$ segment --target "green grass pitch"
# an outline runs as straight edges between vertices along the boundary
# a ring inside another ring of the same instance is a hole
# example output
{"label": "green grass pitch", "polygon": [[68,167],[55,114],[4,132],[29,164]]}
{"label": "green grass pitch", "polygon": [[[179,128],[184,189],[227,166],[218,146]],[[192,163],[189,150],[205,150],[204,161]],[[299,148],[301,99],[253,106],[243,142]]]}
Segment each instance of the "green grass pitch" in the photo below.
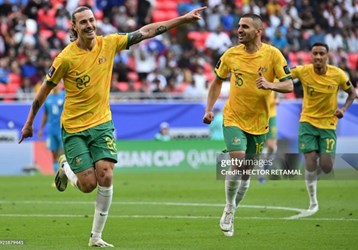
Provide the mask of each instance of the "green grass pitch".
{"label": "green grass pitch", "polygon": [[[269,181],[261,185],[255,179],[235,216],[235,237],[225,237],[220,230],[218,224],[223,209],[224,199],[224,182],[217,180],[214,172],[160,173],[116,173],[114,179],[114,197],[103,238],[120,249],[166,250],[171,249],[280,249],[358,249],[358,180],[353,178],[344,180],[321,180],[318,184],[318,197],[321,210],[312,216],[292,220],[286,218],[298,214],[300,210],[308,207],[308,198],[303,180],[291,180]],[[52,176],[0,176],[0,249],[89,249],[87,245],[91,227],[94,207],[95,192],[88,194],[83,194],[71,186],[62,194],[51,186]],[[3,245],[7,240],[22,240],[24,245]]]}

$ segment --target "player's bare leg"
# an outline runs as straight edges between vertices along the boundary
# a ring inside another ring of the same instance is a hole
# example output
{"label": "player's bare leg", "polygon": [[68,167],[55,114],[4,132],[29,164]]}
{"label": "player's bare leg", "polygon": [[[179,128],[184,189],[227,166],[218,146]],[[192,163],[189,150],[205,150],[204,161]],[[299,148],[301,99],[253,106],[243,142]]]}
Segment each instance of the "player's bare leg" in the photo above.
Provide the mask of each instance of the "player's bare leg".
{"label": "player's bare leg", "polygon": [[113,187],[112,183],[114,163],[110,161],[106,160],[100,160],[95,164],[96,174],[98,183],[98,187],[95,206],[95,210],[93,223],[91,232],[91,236],[89,240],[89,246],[100,247],[113,247],[113,245],[106,242],[102,240],[102,234],[108,215],[112,200],[113,194]]}

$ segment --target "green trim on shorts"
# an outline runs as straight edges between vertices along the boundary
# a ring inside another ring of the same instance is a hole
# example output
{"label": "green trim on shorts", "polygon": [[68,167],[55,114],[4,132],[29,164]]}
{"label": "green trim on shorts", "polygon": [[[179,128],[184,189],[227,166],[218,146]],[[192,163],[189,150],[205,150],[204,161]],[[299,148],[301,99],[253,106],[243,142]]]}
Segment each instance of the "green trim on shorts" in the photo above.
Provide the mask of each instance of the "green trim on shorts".
{"label": "green trim on shorts", "polygon": [[336,145],[337,139],[335,130],[329,129],[321,129],[314,126],[307,122],[300,122],[299,129],[299,136],[298,140],[299,146],[299,153],[306,153],[314,151],[318,152],[322,154],[329,154],[334,156],[336,151]]}
{"label": "green trim on shorts", "polygon": [[271,117],[270,116],[269,123],[269,132],[267,134],[267,139],[277,139],[277,125],[276,127],[277,121],[277,117],[275,116]]}
{"label": "green trim on shorts", "polygon": [[253,135],[246,132],[235,126],[229,126],[225,127],[225,125],[223,128],[224,140],[228,151],[244,151],[248,154],[260,154],[262,151],[265,144],[266,138],[266,134],[258,135]]}
{"label": "green trim on shorts", "polygon": [[103,159],[107,159],[115,163],[117,162],[117,154],[116,141],[113,134],[114,126],[112,120],[80,132],[74,133],[70,133],[66,132],[64,128],[62,128],[62,134],[64,149],[64,151],[67,161],[74,173],[78,173],[90,168],[94,166],[96,162]]}

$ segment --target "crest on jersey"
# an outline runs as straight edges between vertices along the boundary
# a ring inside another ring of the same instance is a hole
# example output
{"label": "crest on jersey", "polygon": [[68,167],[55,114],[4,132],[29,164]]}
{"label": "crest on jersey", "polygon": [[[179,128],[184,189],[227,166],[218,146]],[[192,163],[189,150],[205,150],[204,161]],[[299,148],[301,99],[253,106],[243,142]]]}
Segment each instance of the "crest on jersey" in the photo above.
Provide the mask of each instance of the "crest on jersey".
{"label": "crest on jersey", "polygon": [[101,56],[99,59],[99,64],[101,64],[105,62],[106,61],[106,57],[105,56]]}
{"label": "crest on jersey", "polygon": [[260,67],[258,71],[262,73],[264,73],[268,71],[267,67],[263,66],[264,67]]}

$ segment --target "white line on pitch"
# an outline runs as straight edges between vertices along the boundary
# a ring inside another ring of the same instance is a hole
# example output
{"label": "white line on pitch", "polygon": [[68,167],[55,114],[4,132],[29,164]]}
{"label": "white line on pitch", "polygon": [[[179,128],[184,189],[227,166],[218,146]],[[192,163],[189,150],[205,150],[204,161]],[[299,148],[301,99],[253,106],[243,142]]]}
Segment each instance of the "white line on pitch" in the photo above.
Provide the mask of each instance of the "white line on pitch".
{"label": "white line on pitch", "polygon": [[[165,215],[110,215],[110,218],[141,218],[139,219],[147,218],[152,219],[150,218],[159,219],[214,219],[218,221],[219,217],[203,216],[187,216]],[[55,218],[75,218],[94,217],[92,216],[84,215],[64,214],[0,214],[0,217],[20,217]],[[342,221],[357,222],[358,218],[302,218],[299,220],[316,221]],[[286,218],[262,217],[236,217],[237,219],[242,220],[286,220]]]}
{"label": "white line on pitch", "polygon": [[[203,203],[176,202],[136,202],[125,201],[121,202],[112,202],[113,205],[150,205],[159,206],[157,205],[164,206],[179,206],[212,207],[223,207],[223,204]],[[313,215],[312,213],[308,213],[306,209],[295,208],[278,206],[273,206],[251,205],[242,205],[239,207],[244,208],[269,209],[270,210],[282,210],[298,212],[298,214],[292,216],[280,218],[271,218],[274,219],[278,219],[291,220],[302,219]],[[30,204],[81,204],[79,205],[86,204],[92,204],[95,202],[83,201],[0,201],[0,203],[7,203],[7,204],[11,203]],[[339,217],[337,220],[341,220]],[[254,217],[248,217],[251,218],[256,218]],[[263,217],[257,217],[260,218],[265,218]],[[194,217],[189,217],[192,218]]]}
{"label": "white line on pitch", "polygon": [[[184,206],[207,207],[222,207],[225,205],[224,204],[202,203],[179,202],[126,202],[128,201],[118,202],[115,201],[111,203],[113,204],[122,205],[138,205],[171,206]],[[33,204],[88,204],[92,204],[95,202],[91,201],[0,201],[0,205],[2,203],[8,203]],[[290,211],[301,212],[306,211],[303,209],[286,207],[276,206],[254,205],[242,205],[239,207],[246,208],[268,209],[279,210],[285,210]]]}

